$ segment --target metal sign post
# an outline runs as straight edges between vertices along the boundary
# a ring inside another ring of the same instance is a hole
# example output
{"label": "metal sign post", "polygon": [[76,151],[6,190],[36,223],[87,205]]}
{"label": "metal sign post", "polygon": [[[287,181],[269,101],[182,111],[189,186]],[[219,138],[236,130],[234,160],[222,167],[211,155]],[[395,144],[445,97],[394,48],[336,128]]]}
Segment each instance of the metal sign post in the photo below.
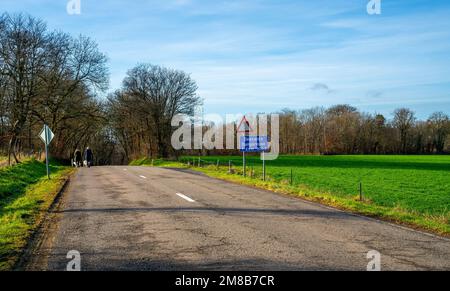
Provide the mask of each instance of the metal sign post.
{"label": "metal sign post", "polygon": [[49,152],[48,147],[52,140],[53,140],[54,136],[53,132],[50,129],[47,125],[44,125],[44,127],[41,132],[40,135],[41,140],[43,141],[45,145],[46,160],[46,164],[47,176],[49,180],[50,178],[49,159]]}
{"label": "metal sign post", "polygon": [[244,138],[244,145],[242,148],[242,140],[241,143],[241,149],[243,153],[243,176],[246,177],[246,154],[245,156],[246,151],[246,147],[247,141],[249,137],[249,134],[253,131],[251,127],[250,123],[244,115],[237,129],[238,133],[242,133],[245,135],[241,138]]}
{"label": "metal sign post", "polygon": [[243,176],[246,177],[246,153],[262,153],[263,169],[263,180],[266,181],[266,170],[265,155],[265,151],[268,151],[270,147],[269,142],[269,136],[253,136],[249,135],[254,131],[251,126],[250,123],[245,116],[244,116],[238,127],[238,133],[244,133],[240,140],[240,150],[243,154]]}
{"label": "metal sign post", "polygon": [[266,166],[265,155],[265,151],[262,152],[263,169],[263,181],[266,181]]}
{"label": "metal sign post", "polygon": [[265,154],[266,153],[264,152],[269,150],[268,136],[252,136],[246,135],[241,137],[240,144],[240,150],[241,150],[243,154],[244,174],[244,178],[246,175],[246,153],[262,153],[263,167],[263,179],[266,180]]}
{"label": "metal sign post", "polygon": [[246,177],[246,163],[245,150],[243,153],[243,176]]}
{"label": "metal sign post", "polygon": [[47,125],[46,124],[44,128],[45,134],[45,144],[46,160],[46,164],[47,176],[49,180],[50,178],[50,172],[49,165],[48,148],[48,143],[49,137],[47,127]]}

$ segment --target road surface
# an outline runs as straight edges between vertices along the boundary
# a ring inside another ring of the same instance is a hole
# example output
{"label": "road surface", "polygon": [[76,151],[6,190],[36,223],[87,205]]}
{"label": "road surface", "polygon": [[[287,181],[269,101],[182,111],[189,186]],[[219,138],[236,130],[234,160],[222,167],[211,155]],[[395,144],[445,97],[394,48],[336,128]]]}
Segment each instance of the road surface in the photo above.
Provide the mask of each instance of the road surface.
{"label": "road surface", "polygon": [[77,250],[81,255],[81,270],[232,270],[361,270],[365,271],[369,262],[367,252],[375,250],[381,253],[381,270],[450,270],[450,240],[433,236],[378,221],[349,214],[295,198],[289,197],[213,179],[186,171],[144,167],[96,167],[89,169],[82,169],[76,174],[65,193],[64,204],[59,211],[59,223],[46,253],[46,265],[38,268],[50,270],[65,270],[69,260],[65,257],[70,250]]}

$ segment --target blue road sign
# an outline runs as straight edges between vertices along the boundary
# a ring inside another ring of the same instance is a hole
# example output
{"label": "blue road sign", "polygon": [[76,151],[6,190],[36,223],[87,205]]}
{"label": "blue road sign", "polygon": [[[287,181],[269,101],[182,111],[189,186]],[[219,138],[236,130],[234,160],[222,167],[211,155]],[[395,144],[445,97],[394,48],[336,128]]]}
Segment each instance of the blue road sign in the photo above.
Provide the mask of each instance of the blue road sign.
{"label": "blue road sign", "polygon": [[264,152],[269,150],[269,146],[268,137],[266,136],[241,136],[240,143],[240,151],[243,152]]}

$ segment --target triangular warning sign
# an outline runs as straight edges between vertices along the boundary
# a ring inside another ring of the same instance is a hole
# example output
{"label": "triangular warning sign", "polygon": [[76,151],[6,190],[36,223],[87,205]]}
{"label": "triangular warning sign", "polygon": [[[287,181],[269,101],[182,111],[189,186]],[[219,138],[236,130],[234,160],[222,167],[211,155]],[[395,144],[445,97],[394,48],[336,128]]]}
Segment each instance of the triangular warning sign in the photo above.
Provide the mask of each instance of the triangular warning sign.
{"label": "triangular warning sign", "polygon": [[253,132],[253,129],[252,129],[250,124],[246,117],[247,116],[244,116],[239,125],[237,129],[238,133],[249,133]]}

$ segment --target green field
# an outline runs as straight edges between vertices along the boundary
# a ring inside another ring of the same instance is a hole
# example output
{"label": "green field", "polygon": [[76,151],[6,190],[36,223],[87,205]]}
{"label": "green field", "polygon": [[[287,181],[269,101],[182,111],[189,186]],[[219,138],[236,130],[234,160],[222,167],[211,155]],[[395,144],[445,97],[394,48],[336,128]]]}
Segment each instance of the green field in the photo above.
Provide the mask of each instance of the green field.
{"label": "green field", "polygon": [[[332,203],[326,203],[367,214],[405,222],[442,233],[448,233],[450,229],[450,156],[281,156],[277,161],[267,161],[267,173],[270,184],[280,184],[286,190],[281,192],[297,193],[302,196],[314,197],[321,201],[326,200]],[[242,173],[242,157],[202,157],[204,166],[210,163],[209,171],[211,174],[218,160],[222,166],[220,172],[226,171],[226,166],[230,160],[238,174]],[[253,181],[261,180],[262,164],[258,156],[247,158],[248,174],[254,169]],[[183,157],[182,162],[198,163],[198,157]],[[358,204],[360,182],[362,183],[364,202]],[[257,186],[264,185],[259,182],[250,182],[248,177],[246,181]],[[221,178],[228,178],[223,174],[212,174]],[[291,170],[293,177],[291,186]]]}
{"label": "green field", "polygon": [[52,203],[61,186],[70,174],[72,169],[60,166],[52,166],[52,180],[48,180],[46,176],[46,168],[44,163],[33,160],[15,166],[0,169],[0,270],[8,270],[12,268],[20,255],[23,248],[26,246],[28,239],[33,231],[38,225]]}

